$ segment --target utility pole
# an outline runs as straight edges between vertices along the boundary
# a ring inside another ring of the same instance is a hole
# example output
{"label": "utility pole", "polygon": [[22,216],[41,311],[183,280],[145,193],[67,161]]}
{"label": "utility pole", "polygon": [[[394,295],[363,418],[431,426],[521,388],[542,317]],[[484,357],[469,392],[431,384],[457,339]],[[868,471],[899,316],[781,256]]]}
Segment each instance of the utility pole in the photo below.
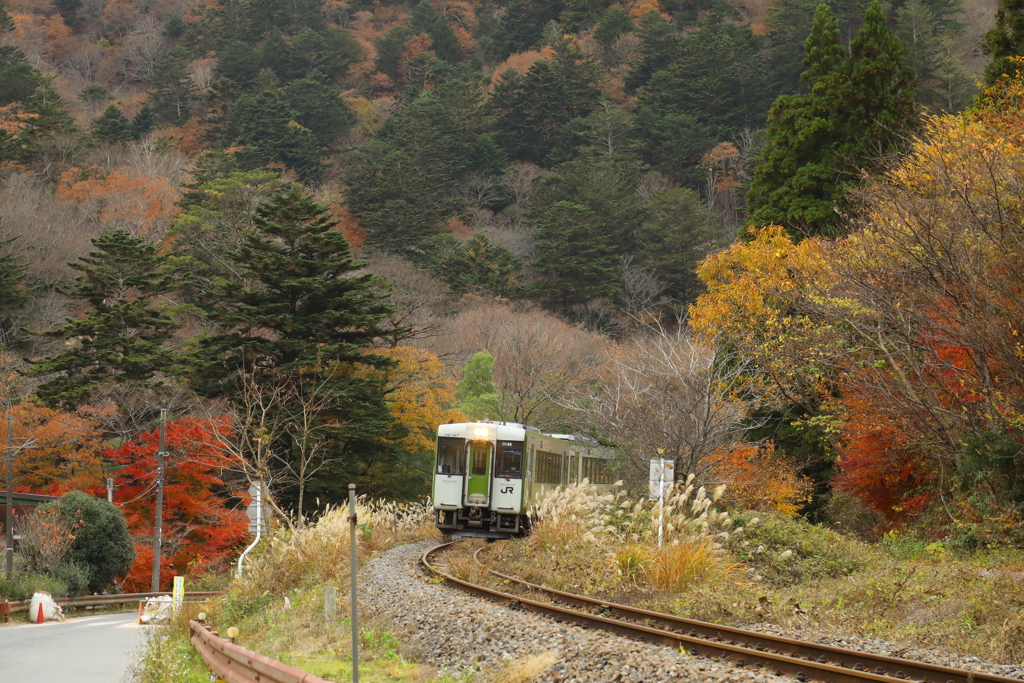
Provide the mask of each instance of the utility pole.
{"label": "utility pole", "polygon": [[106,478],[107,498],[108,502],[113,503],[114,479],[110,477]]}
{"label": "utility pole", "polygon": [[161,408],[159,443],[157,455],[157,492],[153,546],[153,561],[151,587],[151,592],[160,592],[160,575],[162,531],[164,473],[164,462],[166,442],[166,428],[168,408]]}
{"label": "utility pole", "polygon": [[11,580],[13,573],[13,555],[14,551],[13,530],[13,458],[14,454],[13,439],[13,411],[9,409],[7,417],[7,436],[6,459],[7,463],[6,480],[7,497],[6,502],[6,518],[5,522],[6,536],[5,558],[6,564],[6,579]]}

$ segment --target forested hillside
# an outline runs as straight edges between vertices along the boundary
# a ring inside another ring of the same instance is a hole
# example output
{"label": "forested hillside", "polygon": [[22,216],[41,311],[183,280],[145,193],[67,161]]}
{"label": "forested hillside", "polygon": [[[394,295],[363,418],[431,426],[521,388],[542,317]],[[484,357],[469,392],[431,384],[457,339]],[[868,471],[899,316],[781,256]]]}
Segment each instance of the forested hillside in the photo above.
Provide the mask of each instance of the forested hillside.
{"label": "forested hillside", "polygon": [[[3,394],[16,415],[15,434],[48,445],[19,453],[18,488],[42,492],[97,490],[112,476],[136,532],[149,528],[153,448],[160,407],[169,407],[179,475],[175,515],[180,561],[228,553],[245,529],[234,508],[251,477],[271,479],[276,505],[298,521],[338,499],[350,479],[370,494],[415,498],[428,490],[430,435],[437,422],[489,415],[560,429],[585,429],[623,449],[622,472],[641,481],[644,460],[663,448],[700,476],[743,484],[742,504],[797,511],[856,504],[865,529],[910,523],[927,512],[935,529],[963,519],[936,512],[944,495],[979,485],[990,498],[963,503],[962,514],[1001,522],[976,534],[1001,534],[1019,517],[1024,473],[1020,439],[1019,330],[1019,230],[1008,227],[1019,206],[997,206],[998,237],[970,198],[1016,186],[1013,164],[948,160],[969,143],[980,157],[1017,154],[1015,73],[1021,3],[953,0],[638,0],[380,1],[354,0],[5,0],[0,3],[0,326]],[[922,197],[957,196],[946,214],[904,216]],[[947,240],[976,245],[975,258],[951,264]],[[934,237],[966,215],[977,220],[965,234]],[[227,531],[197,538],[196,518]],[[999,471],[1019,483],[999,492],[992,482]]]}

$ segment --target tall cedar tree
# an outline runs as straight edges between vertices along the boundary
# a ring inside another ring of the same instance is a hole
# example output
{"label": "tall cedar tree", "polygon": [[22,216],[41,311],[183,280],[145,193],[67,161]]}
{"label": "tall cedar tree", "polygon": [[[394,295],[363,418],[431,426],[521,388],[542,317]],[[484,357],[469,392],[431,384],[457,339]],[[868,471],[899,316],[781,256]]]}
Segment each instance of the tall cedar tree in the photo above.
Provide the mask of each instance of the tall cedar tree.
{"label": "tall cedar tree", "polygon": [[190,51],[178,45],[165,53],[148,78],[148,84],[150,88],[150,100],[154,114],[161,121],[177,125],[183,125],[191,115],[196,96],[196,89],[188,70],[188,65],[192,58]]}
{"label": "tall cedar tree", "polygon": [[[318,439],[328,442],[335,464],[315,482],[306,482],[305,494],[329,503],[338,499],[343,478],[360,476],[375,460],[389,454],[383,438],[393,424],[379,382],[361,377],[355,370],[361,367],[383,368],[388,361],[367,351],[375,339],[388,332],[380,324],[391,308],[374,286],[372,275],[355,275],[361,264],[353,262],[349,245],[324,207],[303,194],[300,186],[292,185],[271,195],[258,209],[251,234],[246,237],[241,248],[227,255],[243,281],[223,282],[208,294],[211,321],[220,327],[221,332],[201,340],[195,386],[205,395],[223,395],[241,406],[245,397],[238,392],[239,380],[249,376],[268,391],[300,396],[315,393],[322,398],[315,407]],[[275,446],[280,459],[297,458],[302,444],[288,429],[300,407],[293,401],[277,407],[272,418],[282,434]],[[282,492],[284,503],[295,503],[297,491]]]}
{"label": "tall cedar tree", "polygon": [[172,288],[172,279],[167,264],[167,255],[158,254],[156,246],[121,230],[103,233],[91,241],[97,250],[68,265],[81,273],[71,285],[58,287],[58,291],[87,305],[87,309],[58,328],[40,334],[65,341],[65,349],[58,354],[32,361],[28,374],[35,376],[62,374],[39,385],[36,395],[39,401],[48,407],[72,410],[88,402],[92,393],[108,382],[146,387],[154,385],[153,379],[158,373],[170,371],[177,361],[177,355],[164,346],[178,326],[167,312],[155,306]]}
{"label": "tall cedar tree", "polygon": [[28,266],[19,254],[4,253],[17,237],[4,240],[0,239],[0,274],[0,345],[9,343],[15,332],[15,325],[12,314],[28,302],[28,293],[23,284],[24,277]]}
{"label": "tall cedar tree", "polygon": [[4,3],[0,3],[0,33],[8,32],[14,29],[13,19],[7,10]]}
{"label": "tall cedar tree", "polygon": [[838,228],[837,207],[843,207],[846,192],[862,169],[876,169],[883,156],[899,148],[906,134],[916,126],[915,79],[914,71],[902,63],[905,45],[887,28],[881,6],[875,0],[865,13],[865,24],[851,44],[850,55],[844,59],[839,40],[839,26],[826,3],[819,5],[806,47],[804,82],[810,89],[810,94],[779,97],[769,115],[769,142],[763,152],[747,197],[751,210],[749,225],[774,223],[785,226],[793,237],[803,234],[830,234]]}
{"label": "tall cedar tree", "polygon": [[94,120],[92,124],[92,132],[101,141],[110,144],[129,141],[137,137],[133,134],[132,125],[119,107],[115,104],[109,104],[103,115]]}
{"label": "tall cedar tree", "polygon": [[986,33],[982,46],[983,53],[993,58],[985,71],[985,84],[991,86],[1003,75],[1015,76],[1019,69],[1011,57],[1024,55],[1024,0],[1002,0],[996,14],[996,25]]}

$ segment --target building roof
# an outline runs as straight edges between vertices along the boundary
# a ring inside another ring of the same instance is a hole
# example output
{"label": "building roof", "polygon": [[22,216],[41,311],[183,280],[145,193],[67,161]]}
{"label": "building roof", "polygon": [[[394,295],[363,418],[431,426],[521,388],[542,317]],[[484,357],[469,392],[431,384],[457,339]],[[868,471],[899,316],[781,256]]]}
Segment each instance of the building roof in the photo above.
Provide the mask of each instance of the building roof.
{"label": "building roof", "polygon": [[[59,496],[53,496],[16,492],[12,492],[11,497],[14,502],[23,502],[44,503],[57,500]],[[5,489],[0,492],[0,504],[6,504],[8,493]]]}

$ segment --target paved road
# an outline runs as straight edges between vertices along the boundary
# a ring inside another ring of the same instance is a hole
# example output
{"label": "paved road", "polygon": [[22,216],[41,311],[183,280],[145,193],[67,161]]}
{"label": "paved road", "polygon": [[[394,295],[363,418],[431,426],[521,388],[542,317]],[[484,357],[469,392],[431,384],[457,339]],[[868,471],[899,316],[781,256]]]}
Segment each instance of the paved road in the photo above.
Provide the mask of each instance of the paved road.
{"label": "paved road", "polygon": [[0,626],[0,679],[5,683],[128,683],[133,680],[129,667],[133,653],[143,641],[144,626],[136,625],[137,614],[110,614],[89,617],[71,618],[64,622]]}

